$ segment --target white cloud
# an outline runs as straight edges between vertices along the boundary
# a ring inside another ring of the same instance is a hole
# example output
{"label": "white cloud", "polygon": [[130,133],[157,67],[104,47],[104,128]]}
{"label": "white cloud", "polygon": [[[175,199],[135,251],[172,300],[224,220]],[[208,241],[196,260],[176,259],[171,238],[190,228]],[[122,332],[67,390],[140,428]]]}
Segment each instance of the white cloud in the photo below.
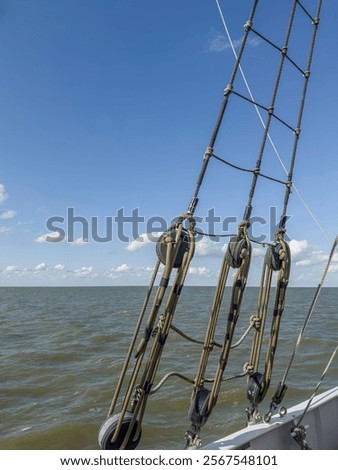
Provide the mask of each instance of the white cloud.
{"label": "white cloud", "polygon": [[[34,240],[37,243],[53,243],[62,242],[64,239],[64,234],[60,234],[59,232],[55,231],[56,232],[51,232],[43,234],[42,234]],[[75,246],[82,246],[88,243],[88,239],[81,237],[73,241],[72,241],[68,243]]]}
{"label": "white cloud", "polygon": [[290,240],[289,244],[291,252],[291,258],[292,262],[294,262],[296,266],[301,267],[306,267],[320,265],[325,263],[328,258],[328,254],[322,251],[317,249],[313,246],[309,244],[307,240]]}
{"label": "white cloud", "polygon": [[328,271],[333,273],[338,271],[338,254],[337,252],[333,255],[332,260]]}
{"label": "white cloud", "polygon": [[[226,36],[223,35],[218,33],[211,39],[207,47],[207,52],[220,52],[231,48],[231,45]],[[259,45],[261,41],[258,37],[253,37],[247,41],[247,45],[252,46],[250,47],[255,47]],[[242,41],[242,39],[232,40],[233,45],[235,49],[239,47]]]}
{"label": "white cloud", "polygon": [[72,242],[70,242],[71,245],[80,246],[82,246],[88,243],[88,239],[81,237],[77,239]]}
{"label": "white cloud", "polygon": [[8,265],[5,269],[4,271],[7,272],[13,272],[18,271],[18,267],[13,265]]}
{"label": "white cloud", "polygon": [[6,233],[11,231],[12,229],[9,227],[4,226],[0,226],[0,233]]}
{"label": "white cloud", "polygon": [[48,232],[50,233],[43,234],[38,237],[34,240],[37,243],[46,243],[62,241],[60,239],[60,234],[57,232]]}
{"label": "white cloud", "polygon": [[47,268],[47,267],[46,263],[43,262],[39,264],[34,268],[37,272],[38,271],[46,270]]}
{"label": "white cloud", "polygon": [[257,46],[261,43],[261,39],[256,36],[257,37],[253,37],[248,40],[248,45],[252,47],[256,47]]}
{"label": "white cloud", "polygon": [[307,240],[298,240],[292,239],[289,243],[292,259],[298,259],[301,255],[305,255],[303,254],[308,252],[310,248]]}
{"label": "white cloud", "polygon": [[127,264],[123,264],[119,266],[114,270],[114,271],[118,273],[121,273],[126,272],[130,270],[130,266],[127,265]]}
{"label": "white cloud", "polygon": [[52,285],[61,281],[64,282],[66,279],[71,282],[75,279],[79,280],[83,279],[84,281],[89,279],[91,280],[97,277],[98,275],[92,266],[84,266],[78,269],[71,270],[67,270],[64,265],[60,263],[55,265],[50,270],[45,262],[41,262],[32,268],[26,267],[20,267],[13,265],[8,265],[0,274],[5,281],[10,283],[13,282],[18,282],[22,285],[37,285],[41,284]]}
{"label": "white cloud", "polygon": [[[227,49],[230,48],[230,44],[224,35],[218,34],[209,42],[207,50],[211,52],[219,52]],[[239,41],[234,41],[234,47],[238,46]],[[236,42],[236,46],[235,46],[235,42]]]}
{"label": "white cloud", "polygon": [[55,270],[59,271],[63,271],[65,269],[65,265],[61,264],[56,264],[54,267]]}
{"label": "white cloud", "polygon": [[188,272],[192,275],[204,276],[209,277],[210,275],[210,271],[207,267],[203,266],[199,267],[190,267]]}
{"label": "white cloud", "polygon": [[8,199],[8,193],[7,195],[5,187],[4,185],[0,183],[0,203],[1,203]]}
{"label": "white cloud", "polygon": [[338,264],[331,264],[329,268],[329,272],[332,273],[338,272]]}
{"label": "white cloud", "polygon": [[204,237],[202,238],[196,242],[195,249],[195,255],[200,257],[209,256],[222,256],[224,245],[222,245],[218,242],[214,241],[208,237]]}
{"label": "white cloud", "polygon": [[[107,277],[112,280],[119,279],[119,282],[124,281],[128,282],[137,281],[137,284],[141,280],[145,283],[147,283],[150,276],[153,273],[154,267],[148,266],[142,266],[134,267],[124,263],[114,268],[109,271],[105,273],[105,277]],[[161,264],[159,268],[158,274],[160,276],[163,271],[163,264]]]}
{"label": "white cloud", "polygon": [[[328,259],[328,254],[321,250],[319,250],[315,247],[309,244],[307,240],[291,240],[289,243],[291,251],[291,259],[297,267],[309,267],[322,265],[323,268]],[[338,271],[338,256],[335,255],[332,260],[331,265],[329,270],[332,272]]]}
{"label": "white cloud", "polygon": [[140,235],[137,239],[133,240],[127,245],[126,249],[131,252],[137,251],[143,248],[153,242],[156,242],[157,240],[160,236],[162,232],[155,232],[153,233],[144,233]]}
{"label": "white cloud", "polygon": [[94,268],[91,266],[85,267],[86,266],[74,270],[74,276],[76,277],[83,278],[96,276],[96,274],[94,272]]}
{"label": "white cloud", "polygon": [[296,261],[296,265],[299,266],[312,266],[324,263],[328,258],[328,257],[329,256],[321,251],[312,251],[311,253],[307,255],[307,257],[301,260]]}
{"label": "white cloud", "polygon": [[252,257],[258,257],[265,256],[266,251],[267,250],[261,247],[257,248],[258,247],[254,247],[252,250]]}
{"label": "white cloud", "polygon": [[5,220],[11,219],[11,218],[15,217],[16,213],[16,211],[12,210],[7,210],[0,214],[0,219]]}

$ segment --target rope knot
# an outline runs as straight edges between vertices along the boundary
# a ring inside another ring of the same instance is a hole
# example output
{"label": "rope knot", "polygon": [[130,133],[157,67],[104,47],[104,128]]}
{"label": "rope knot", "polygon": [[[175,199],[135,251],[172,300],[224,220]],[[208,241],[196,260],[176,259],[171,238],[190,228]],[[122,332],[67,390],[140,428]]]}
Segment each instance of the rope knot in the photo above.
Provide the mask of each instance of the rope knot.
{"label": "rope knot", "polygon": [[252,22],[253,21],[249,20],[244,24],[244,28],[245,32],[247,32],[251,30],[252,26]]}
{"label": "rope knot", "polygon": [[208,159],[212,156],[213,152],[213,148],[209,147],[207,147],[205,152],[203,156],[203,161],[207,160]]}
{"label": "rope knot", "polygon": [[291,435],[300,446],[302,450],[310,450],[310,448],[306,440],[306,430],[307,426],[298,425],[293,427],[291,431]]}
{"label": "rope knot", "polygon": [[252,315],[250,319],[250,322],[254,329],[255,328],[256,330],[260,330],[261,326],[261,319],[254,315]]}
{"label": "rope knot", "polygon": [[233,90],[233,86],[230,84],[228,84],[224,90],[224,96],[228,96]]}
{"label": "rope knot", "polygon": [[253,366],[248,362],[246,362],[243,366],[243,372],[245,372],[247,374],[251,374],[253,370]]}

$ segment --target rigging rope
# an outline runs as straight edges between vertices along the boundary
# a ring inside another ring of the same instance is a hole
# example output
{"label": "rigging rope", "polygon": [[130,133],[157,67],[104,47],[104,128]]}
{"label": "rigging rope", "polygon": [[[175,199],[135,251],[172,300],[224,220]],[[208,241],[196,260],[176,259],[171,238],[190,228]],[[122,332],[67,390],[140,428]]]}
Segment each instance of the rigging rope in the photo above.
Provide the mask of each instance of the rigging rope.
{"label": "rigging rope", "polygon": [[[284,309],[286,289],[288,284],[289,278],[291,259],[289,247],[280,234],[278,245],[275,248],[269,247],[265,257],[258,303],[257,318],[260,322],[259,328],[255,330],[252,344],[252,348],[250,360],[248,364],[251,370],[248,383],[247,396],[251,404],[251,408],[247,408],[247,416],[249,423],[254,422],[259,417],[258,406],[264,398],[270,385],[274,360],[276,352],[281,319]],[[272,277],[273,271],[279,271],[275,296],[271,329],[263,373],[258,371],[263,340],[264,329],[266,324]]]}
{"label": "rigging rope", "polygon": [[328,371],[338,350],[338,344],[334,350],[325,368],[319,381],[316,386],[314,391],[302,413],[302,414],[291,430],[291,435],[296,441],[300,446],[302,450],[312,450],[307,443],[306,438],[306,427],[300,424],[301,423],[309,409],[312,402],[316,394]]}
{"label": "rigging rope", "polygon": [[[192,424],[190,429],[186,433],[186,448],[195,448],[199,446],[201,441],[199,436],[201,427],[205,424],[213,409],[217,401],[223,379],[223,374],[227,364],[234,334],[236,324],[240,313],[240,309],[249,269],[251,256],[251,246],[250,241],[247,235],[247,223],[243,222],[239,227],[239,233],[237,237],[233,237],[228,245],[223,261],[217,285],[214,296],[213,303],[206,332],[204,344],[196,377],[194,381],[194,388],[191,399],[191,404],[189,412],[189,418]],[[231,268],[237,268],[232,289],[232,294],[227,322],[226,333],[211,390],[204,388],[206,370],[210,353],[215,345],[214,337],[226,283]]]}
{"label": "rigging rope", "polygon": [[[279,225],[281,235],[279,240],[281,250],[268,249],[267,254],[268,258],[265,259],[259,296],[258,315],[262,324],[261,328],[255,332],[250,363],[253,368],[248,385],[247,395],[252,407],[247,409],[248,421],[253,423],[259,417],[258,406],[264,398],[269,387],[272,374],[273,363],[276,350],[280,321],[284,310],[285,294],[289,278],[290,264],[290,250],[287,244],[283,239],[283,235],[287,218],[287,208],[292,185],[292,179],[297,150],[304,107],[317,30],[321,5],[321,1],[318,2],[315,20],[312,22],[313,28],[306,71],[303,75],[304,80],[298,115],[290,164],[285,191],[283,207]],[[265,364],[264,374],[258,372],[259,361],[262,345],[264,328],[271,285],[272,270],[279,270],[279,274],[275,298],[275,303],[270,337]],[[288,43],[297,8],[298,2],[294,1],[291,13],[286,37],[283,48],[279,49],[281,53],[281,60],[277,76],[274,94],[275,98],[288,48]],[[265,130],[266,137],[271,120],[268,120]],[[283,265],[274,265],[278,257]],[[275,108],[273,103],[270,108]]]}
{"label": "rigging rope", "polygon": [[[305,208],[319,229],[330,244],[332,243],[331,238],[327,232],[320,223],[316,216],[314,214],[302,195],[297,185],[293,182],[293,188],[296,193],[300,199]],[[242,78],[251,100],[253,104],[259,120],[264,128],[265,124],[257,104],[256,103],[250,86],[248,82],[245,73],[240,63],[239,65],[239,70]],[[235,59],[237,59],[237,53],[233,41],[226,23],[224,15],[220,5],[219,0],[215,0],[225,32]],[[279,152],[272,138],[270,133],[268,131],[268,139],[277,158],[285,173],[288,174],[287,169]],[[300,2],[297,2],[300,7],[309,18],[313,22],[313,18]]]}
{"label": "rigging rope", "polygon": [[[169,377],[176,376],[193,385],[189,415],[191,427],[186,433],[187,448],[199,446],[201,428],[205,424],[217,402],[222,382],[234,378],[249,375],[248,397],[252,405],[248,418],[256,413],[258,405],[264,397],[269,387],[290,270],[290,249],[284,238],[288,200],[291,192],[293,171],[315,37],[314,31],[308,62],[308,68],[304,74],[304,85],[296,128],[292,127],[275,114],[274,109],[285,60],[293,62],[286,52],[298,1],[294,1],[288,24],[284,46],[279,48],[271,44],[281,55],[270,104],[268,108],[255,102],[250,91],[250,99],[239,94],[233,87],[239,71],[243,75],[241,61],[249,35],[258,33],[251,28],[259,0],[255,0],[248,19],[244,26],[244,33],[229,82],[224,91],[223,100],[208,146],[204,154],[201,168],[194,191],[186,212],[162,234],[156,245],[157,261],[117,385],[106,420],[101,427],[99,434],[99,444],[104,449],[135,449],[140,440],[142,431],[141,425],[149,396],[156,392]],[[237,169],[252,172],[252,181],[242,222],[238,226],[238,233],[231,237],[225,252],[206,331],[204,341],[194,340],[172,324],[175,311],[194,253],[196,233],[194,214],[199,200],[199,194],[211,157]],[[257,315],[253,316],[249,327],[237,343],[232,344],[249,272],[251,257],[251,241],[248,235],[253,200],[259,175],[285,186],[283,209],[274,244],[268,244],[264,263]],[[259,111],[258,106],[267,112],[266,122],[261,118],[264,130],[261,145],[254,170],[246,170],[214,155],[214,148],[225,112],[231,95],[247,100]],[[175,372],[168,373],[155,388],[154,383],[166,341],[171,329],[187,339],[203,346],[196,375],[194,380]],[[267,141],[271,139],[269,131],[273,118],[294,132],[295,137],[290,165],[285,182],[261,173],[261,167]],[[241,343],[253,327],[255,331],[250,362],[246,364],[242,373],[228,377],[223,377],[228,362],[230,351]],[[273,271],[278,271],[278,275],[271,331],[265,365],[264,374],[258,372],[259,361]],[[231,269],[235,270],[223,343],[219,344],[214,339],[226,285]],[[221,350],[214,377],[210,379],[205,377],[210,354],[215,346]],[[151,299],[161,264],[165,266],[150,307]],[[176,275],[170,290],[169,283],[173,271]],[[161,314],[161,309],[168,288],[169,294]],[[314,23],[316,29],[319,23],[318,14]],[[210,391],[205,386],[206,382],[212,384]],[[190,224],[187,229],[182,226],[186,221]],[[139,334],[145,322],[144,334]],[[125,397],[119,401],[122,391]],[[145,313],[149,310],[148,319]]]}
{"label": "rigging rope", "polygon": [[[276,118],[282,124],[294,132],[294,141],[285,189],[283,208],[279,224],[279,229],[276,234],[274,247],[268,247],[264,263],[259,298],[257,316],[260,326],[255,330],[251,356],[247,369],[249,376],[247,395],[252,407],[247,409],[248,422],[254,422],[259,415],[258,406],[264,398],[270,385],[281,320],[284,309],[286,291],[289,279],[291,260],[290,249],[285,239],[286,212],[291,191],[293,173],[299,138],[305,99],[317,28],[319,21],[320,1],[315,20],[306,70],[303,74],[304,82],[299,108],[297,123],[295,127],[289,125],[275,114],[275,105],[286,60],[293,62],[287,54],[290,37],[298,5],[298,1],[293,1],[283,47],[278,49],[271,41],[266,41],[280,53],[280,60],[269,106],[259,106],[267,112],[267,119],[263,126],[264,132],[253,176],[242,223],[246,230],[250,223],[252,204],[265,151],[266,144],[270,137],[269,132],[272,118]],[[206,422],[216,404],[222,380],[222,376],[227,364],[235,327],[239,314],[250,263],[250,255],[245,263],[232,265],[228,251],[224,259],[215,293],[213,306],[210,315],[203,349],[196,377],[189,415],[192,425],[186,434],[187,448],[196,448],[201,442],[199,435],[201,428]],[[221,304],[230,267],[238,268],[232,292],[232,297],[223,348],[218,364],[212,389],[208,390],[204,385],[204,377],[210,353],[213,348],[213,342]],[[258,371],[271,287],[272,275],[274,271],[278,271],[271,329],[263,374]],[[249,32],[258,33],[252,29],[254,14],[257,6],[256,2],[252,13],[244,28],[245,32],[240,48],[240,53],[236,56],[235,71],[241,70],[240,62]],[[245,98],[234,90],[234,79],[225,88],[225,97],[227,101],[231,94],[244,98],[258,109],[258,104],[252,99]],[[208,162],[211,156],[227,164],[228,162],[215,156],[212,144],[208,149]],[[245,249],[251,252],[248,238]],[[218,133],[220,123],[218,122],[216,128]],[[245,169],[238,167],[236,169],[244,171]],[[302,70],[297,66],[297,70]]]}
{"label": "rigging rope", "polygon": [[328,371],[331,365],[338,350],[338,345],[337,345],[334,350],[330,357],[328,362],[324,370],[320,379],[315,388],[313,393],[308,402],[302,414],[298,420],[296,426],[297,427],[299,427],[311,404],[313,400]]}
{"label": "rigging rope", "polygon": [[308,312],[304,321],[304,323],[301,329],[289,362],[287,366],[283,376],[277,387],[271,402],[269,411],[264,417],[264,421],[269,422],[273,413],[281,403],[284,397],[287,390],[286,381],[288,375],[299,348],[303,339],[306,329],[314,311],[318,299],[334,255],[337,249],[338,241],[338,234],[332,246],[331,251],[326,264],[321,278],[319,283],[317,287]]}
{"label": "rigging rope", "polygon": [[264,174],[260,172],[261,171],[257,168],[253,169],[247,169],[234,164],[214,154],[212,156],[219,161],[237,170],[254,174],[258,174],[256,175],[259,176],[283,185],[284,185],[288,184],[286,182],[270,176]]}
{"label": "rigging rope", "polygon": [[[141,423],[166,341],[182,288],[194,253],[195,241],[194,231],[195,221],[189,214],[183,214],[159,239],[156,246],[158,257],[149,287],[147,292],[118,382],[106,420],[102,425],[99,432],[99,443],[101,448],[113,450],[122,449],[134,449],[138,444],[141,438]],[[146,324],[144,333],[137,348],[136,344],[159,270],[161,262],[164,264],[164,270],[151,307]],[[160,308],[164,299],[171,275],[175,269],[176,274],[165,305],[164,313],[159,315]],[[120,411],[114,414],[122,388],[126,392],[120,407]],[[187,230],[182,227],[185,220],[189,220],[189,226]],[[151,343],[151,349],[146,360],[146,350]],[[127,374],[130,366],[132,371],[128,381]],[[142,372],[141,367],[144,361],[147,361]],[[132,354],[136,362],[131,365]]]}
{"label": "rigging rope", "polygon": [[213,153],[213,148],[217,138],[223,118],[225,111],[226,110],[233,85],[238,72],[241,68],[240,63],[249,34],[251,26],[257,7],[259,0],[255,0],[253,4],[249,18],[244,27],[244,33],[238,54],[236,56],[235,64],[228,84],[224,91],[224,96],[216,123],[210,139],[209,144],[204,155],[202,168],[200,172],[194,193],[187,210],[187,213],[193,215],[198,203],[198,194],[204,178],[208,164]]}

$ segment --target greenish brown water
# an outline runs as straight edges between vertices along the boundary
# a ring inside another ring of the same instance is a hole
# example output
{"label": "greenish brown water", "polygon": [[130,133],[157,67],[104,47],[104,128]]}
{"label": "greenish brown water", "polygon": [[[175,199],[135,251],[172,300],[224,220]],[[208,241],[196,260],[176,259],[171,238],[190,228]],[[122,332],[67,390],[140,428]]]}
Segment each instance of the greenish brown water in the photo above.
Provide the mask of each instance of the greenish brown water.
{"label": "greenish brown water", "polygon": [[[1,372],[0,395],[1,410],[0,433],[0,449],[98,449],[97,436],[100,425],[105,420],[117,378],[127,350],[145,292],[144,287],[4,288],[0,289],[0,316]],[[323,291],[287,381],[289,388],[284,404],[289,406],[310,397],[337,342],[338,324],[338,288]],[[185,444],[184,433],[189,427],[188,414],[191,386],[173,377],[154,395],[150,397],[143,425],[143,436],[138,449],[183,449]],[[284,372],[313,296],[314,288],[289,288],[282,325],[271,389],[261,409],[266,412],[274,389]],[[239,379],[224,383],[216,408],[203,429],[202,437],[204,445],[245,425],[246,379]],[[194,338],[203,339],[214,291],[213,287],[185,287],[173,323]],[[196,372],[201,347],[185,341],[175,333],[170,332],[157,379],[172,371],[181,372],[193,378]],[[236,330],[236,340],[247,327],[249,318],[255,311],[257,300],[257,288],[247,288],[241,315]],[[241,372],[243,365],[249,358],[250,337],[231,354],[226,375]],[[321,390],[338,385],[338,365],[336,359],[327,375]],[[225,322],[228,305],[226,300],[222,314]]]}

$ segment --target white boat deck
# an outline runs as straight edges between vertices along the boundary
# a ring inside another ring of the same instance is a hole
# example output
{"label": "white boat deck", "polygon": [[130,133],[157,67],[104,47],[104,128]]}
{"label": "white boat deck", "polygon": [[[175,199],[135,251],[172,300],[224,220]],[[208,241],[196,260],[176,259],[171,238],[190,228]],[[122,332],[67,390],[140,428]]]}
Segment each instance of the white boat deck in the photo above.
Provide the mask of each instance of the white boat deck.
{"label": "white boat deck", "polygon": [[[276,414],[272,417],[271,422],[267,424],[262,422],[248,427],[216,441],[204,447],[203,450],[249,449],[258,450],[293,450],[291,449],[299,450],[300,446],[296,442],[290,433],[292,428],[299,418],[307,405],[308,401],[304,401],[288,410],[287,414],[283,418]],[[310,407],[301,423],[306,429],[306,440],[311,449],[338,449],[338,386],[316,396],[313,400]]]}

